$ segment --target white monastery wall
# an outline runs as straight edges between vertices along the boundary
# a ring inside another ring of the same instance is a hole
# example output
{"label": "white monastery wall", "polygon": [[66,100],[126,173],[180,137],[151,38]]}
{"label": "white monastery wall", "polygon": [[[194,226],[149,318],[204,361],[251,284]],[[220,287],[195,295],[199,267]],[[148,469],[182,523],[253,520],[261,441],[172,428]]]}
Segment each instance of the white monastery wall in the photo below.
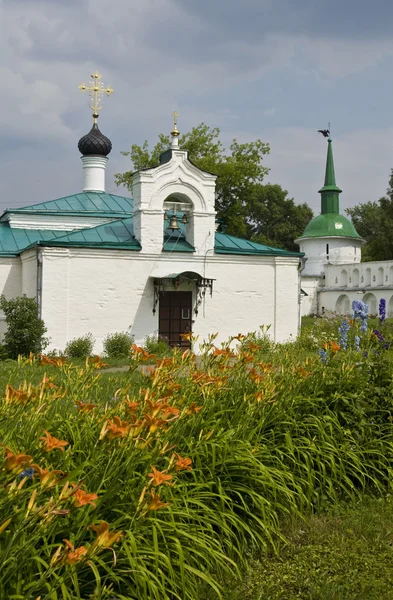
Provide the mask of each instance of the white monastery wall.
{"label": "white monastery wall", "polygon": [[301,300],[301,316],[305,316],[313,314],[318,314],[318,296],[317,291],[319,288],[322,278],[315,276],[302,276],[301,283],[301,287],[307,294],[307,296],[303,296]]}
{"label": "white monastery wall", "polygon": [[[270,334],[275,341],[283,341],[297,336],[299,321],[299,285],[298,258],[253,257],[215,255],[199,257],[177,253],[153,255],[122,251],[109,251],[78,249],[44,248],[43,253],[43,280],[42,315],[48,328],[51,339],[50,349],[64,350],[67,341],[91,331],[96,339],[95,352],[101,353],[103,341],[107,334],[129,330],[135,337],[136,343],[142,343],[147,335],[158,334],[159,305],[153,315],[154,288],[152,278],[161,278],[173,273],[189,271],[197,272],[203,277],[214,279],[212,298],[208,290],[197,315],[193,315],[193,331],[203,340],[211,333],[219,333],[217,344],[231,336],[257,330],[260,325],[271,325]],[[195,284],[186,282],[179,287],[179,291],[194,289]],[[196,299],[194,290],[193,305]]]}
{"label": "white monastery wall", "polygon": [[320,309],[330,310],[343,314],[350,314],[353,300],[362,300],[368,304],[370,314],[377,314],[379,302],[382,298],[386,300],[388,316],[393,317],[393,261],[371,261],[356,265],[346,264],[339,266],[330,266],[326,269],[324,286],[321,290],[319,296]]}
{"label": "white monastery wall", "polygon": [[302,275],[307,276],[316,276],[322,274],[328,264],[351,264],[360,263],[361,257],[361,242],[350,238],[337,238],[328,237],[324,238],[313,238],[301,240],[300,245],[300,251],[306,254],[307,260]]}
{"label": "white monastery wall", "polygon": [[[21,287],[21,261],[19,257],[0,257],[0,288],[1,292],[7,300],[20,296],[22,292]],[[6,330],[6,326],[4,314],[0,310],[0,337],[2,337]]]}
{"label": "white monastery wall", "polygon": [[36,249],[32,249],[23,253],[21,256],[21,275],[22,279],[21,286],[21,293],[26,296],[32,298],[36,298],[37,292],[37,253]]}

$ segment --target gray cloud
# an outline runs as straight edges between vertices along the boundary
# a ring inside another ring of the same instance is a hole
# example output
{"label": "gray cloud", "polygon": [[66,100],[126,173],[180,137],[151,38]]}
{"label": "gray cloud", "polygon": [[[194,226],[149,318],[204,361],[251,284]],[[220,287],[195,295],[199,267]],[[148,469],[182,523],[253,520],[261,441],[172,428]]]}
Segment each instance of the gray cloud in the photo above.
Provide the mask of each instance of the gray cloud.
{"label": "gray cloud", "polygon": [[[315,125],[308,133],[305,128],[310,122],[308,96],[318,90],[325,90],[326,99],[314,110],[321,123],[355,102],[352,96],[340,99],[340,90],[334,87],[336,78],[364,77],[364,96],[370,93],[377,104],[382,100],[369,87],[369,74],[387,59],[391,65],[393,49],[389,30],[393,7],[387,2],[305,0],[197,0],[29,0],[0,0],[2,107],[0,114],[0,207],[26,204],[79,191],[83,179],[77,148],[77,140],[90,129],[91,119],[87,99],[76,87],[96,69],[102,71],[104,83],[114,86],[115,92],[105,103],[99,126],[114,142],[108,169],[108,189],[114,190],[113,174],[131,166],[119,151],[148,138],[153,144],[158,132],[171,127],[170,113],[176,108],[181,112],[180,127],[184,131],[203,120],[212,126],[220,126],[226,143],[236,136],[241,141],[257,135],[272,143],[272,155],[268,159],[272,180],[282,183],[298,201],[318,202],[317,190],[320,183],[320,163],[315,161]],[[373,185],[377,191],[372,199],[384,192],[388,174],[389,146],[382,123],[380,132],[375,128],[369,131],[369,148],[363,147],[363,155],[370,160],[371,173],[358,175],[352,162],[344,161],[346,201],[352,204],[370,197]],[[350,132],[341,141],[349,155],[358,151],[359,137]],[[295,108],[300,125],[296,131],[288,126]]]}

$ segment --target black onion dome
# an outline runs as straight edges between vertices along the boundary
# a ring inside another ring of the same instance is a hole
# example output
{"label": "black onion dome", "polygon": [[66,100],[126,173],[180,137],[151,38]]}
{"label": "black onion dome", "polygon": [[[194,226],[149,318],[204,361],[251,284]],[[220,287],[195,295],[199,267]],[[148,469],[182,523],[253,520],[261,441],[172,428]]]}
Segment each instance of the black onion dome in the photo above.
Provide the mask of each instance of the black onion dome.
{"label": "black onion dome", "polygon": [[106,156],[110,153],[112,148],[112,144],[110,140],[104,135],[100,131],[97,124],[95,123],[89,133],[81,138],[78,144],[78,148],[82,155],[85,156],[93,155]]}

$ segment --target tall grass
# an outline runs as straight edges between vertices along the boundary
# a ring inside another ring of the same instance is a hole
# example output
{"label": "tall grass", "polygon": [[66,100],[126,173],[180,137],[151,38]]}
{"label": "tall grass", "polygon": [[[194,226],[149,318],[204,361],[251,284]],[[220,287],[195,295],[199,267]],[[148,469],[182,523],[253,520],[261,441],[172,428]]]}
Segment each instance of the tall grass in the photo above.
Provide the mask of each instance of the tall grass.
{"label": "tall grass", "polygon": [[[336,342],[333,329],[328,340],[314,332],[289,345],[273,346],[264,335],[239,336],[216,349],[213,336],[206,344],[200,357],[174,350],[170,357],[157,359],[146,350],[134,347],[129,373],[116,374],[101,372],[99,359],[87,361],[86,366],[70,365],[59,359],[34,358],[5,364],[0,372],[3,394],[0,404],[0,432],[4,461],[0,475],[0,597],[21,600],[131,599],[136,600],[197,600],[202,584],[221,598],[220,582],[240,571],[254,550],[265,548],[274,552],[283,538],[280,525],[285,516],[299,516],[343,499],[355,499],[364,493],[383,494],[391,487],[392,436],[391,348],[381,351],[371,333],[364,337],[362,350],[340,350],[327,345],[328,362],[322,362],[317,351],[322,343]],[[140,364],[155,365],[140,372]]]}

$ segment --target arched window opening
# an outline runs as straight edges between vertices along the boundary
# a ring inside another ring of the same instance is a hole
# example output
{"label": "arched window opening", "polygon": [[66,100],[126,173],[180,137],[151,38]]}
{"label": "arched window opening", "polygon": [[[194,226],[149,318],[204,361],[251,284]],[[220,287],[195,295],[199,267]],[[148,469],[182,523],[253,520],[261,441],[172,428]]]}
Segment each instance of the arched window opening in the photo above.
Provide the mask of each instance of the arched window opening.
{"label": "arched window opening", "polygon": [[163,206],[164,212],[164,221],[163,225],[164,233],[164,240],[163,251],[193,251],[193,205],[187,196],[180,194],[169,196],[164,202]]}
{"label": "arched window opening", "polygon": [[352,273],[352,279],[353,287],[355,287],[359,286],[359,269],[355,268]]}
{"label": "arched window opening", "polygon": [[371,284],[371,268],[367,268],[365,274],[365,280],[364,282],[366,286],[370,286]]}
{"label": "arched window opening", "polygon": [[382,286],[384,283],[384,269],[381,267],[379,267],[377,273],[377,284],[378,286]]}
{"label": "arched window opening", "polygon": [[343,287],[347,286],[348,282],[348,274],[345,268],[341,271],[340,278],[340,285]]}

